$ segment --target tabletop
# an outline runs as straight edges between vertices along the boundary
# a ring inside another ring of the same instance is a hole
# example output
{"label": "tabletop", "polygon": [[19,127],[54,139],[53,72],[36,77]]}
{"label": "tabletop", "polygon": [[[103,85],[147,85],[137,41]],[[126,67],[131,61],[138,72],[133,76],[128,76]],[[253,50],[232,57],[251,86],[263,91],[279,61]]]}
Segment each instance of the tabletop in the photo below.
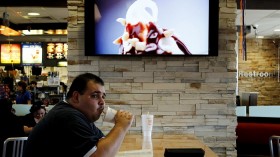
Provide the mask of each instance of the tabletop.
{"label": "tabletop", "polygon": [[190,134],[173,134],[157,133],[153,133],[151,138],[149,137],[144,137],[140,134],[127,134],[121,146],[119,153],[116,157],[131,157],[127,154],[131,154],[131,156],[138,157],[164,157],[165,148],[199,148],[204,149],[205,153],[204,157],[219,157],[213,151],[194,135]]}

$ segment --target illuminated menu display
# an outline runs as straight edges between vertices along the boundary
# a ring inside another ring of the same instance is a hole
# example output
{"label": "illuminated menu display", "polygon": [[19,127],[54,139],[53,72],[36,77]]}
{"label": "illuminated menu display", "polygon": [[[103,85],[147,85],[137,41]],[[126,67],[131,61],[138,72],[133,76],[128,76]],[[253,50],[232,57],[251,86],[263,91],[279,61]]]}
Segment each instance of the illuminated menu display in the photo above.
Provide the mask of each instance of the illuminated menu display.
{"label": "illuminated menu display", "polygon": [[20,53],[21,48],[20,44],[1,44],[1,63],[4,64],[20,64],[21,62],[20,63],[21,59],[20,61],[21,55],[21,51]]}
{"label": "illuminated menu display", "polygon": [[22,63],[26,65],[29,64],[42,64],[42,47],[41,43],[23,43],[22,46]]}
{"label": "illuminated menu display", "polygon": [[47,58],[50,59],[65,59],[67,54],[68,49],[68,45],[65,43],[48,43],[47,46]]}

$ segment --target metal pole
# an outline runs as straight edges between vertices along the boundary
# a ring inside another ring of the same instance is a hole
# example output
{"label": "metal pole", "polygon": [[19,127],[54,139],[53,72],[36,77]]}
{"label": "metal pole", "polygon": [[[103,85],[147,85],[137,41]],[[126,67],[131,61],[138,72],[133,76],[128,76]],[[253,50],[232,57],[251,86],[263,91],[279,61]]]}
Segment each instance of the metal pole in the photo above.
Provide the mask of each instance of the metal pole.
{"label": "metal pole", "polygon": [[280,44],[278,42],[278,62],[277,60],[278,64],[278,79],[277,77],[278,81],[279,83],[280,76],[279,71],[280,73],[279,60],[279,56]]}

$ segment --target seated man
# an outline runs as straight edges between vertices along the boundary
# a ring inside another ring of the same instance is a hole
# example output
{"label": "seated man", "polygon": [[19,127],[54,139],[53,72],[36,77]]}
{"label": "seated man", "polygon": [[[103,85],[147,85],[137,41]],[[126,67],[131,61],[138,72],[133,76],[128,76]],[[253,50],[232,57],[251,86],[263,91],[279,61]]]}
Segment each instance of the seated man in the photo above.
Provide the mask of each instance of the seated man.
{"label": "seated man", "polygon": [[89,73],[85,73],[78,76],[74,79],[69,90],[66,97],[66,101],[62,101],[55,105],[33,129],[29,136],[25,150],[24,157],[34,157],[39,155],[41,157],[65,156],[82,157],[114,157],[117,153],[127,132],[131,125],[134,117],[131,113],[125,111],[119,110],[115,117],[115,124],[111,131],[106,136],[92,123],[99,119],[104,109],[106,95],[103,80],[97,76]]}

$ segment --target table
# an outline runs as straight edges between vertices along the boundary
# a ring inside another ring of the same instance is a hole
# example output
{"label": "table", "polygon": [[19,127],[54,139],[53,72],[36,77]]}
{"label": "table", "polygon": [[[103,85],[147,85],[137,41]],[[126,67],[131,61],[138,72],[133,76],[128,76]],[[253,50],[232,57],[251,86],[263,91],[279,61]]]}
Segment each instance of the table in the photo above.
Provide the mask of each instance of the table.
{"label": "table", "polygon": [[[190,134],[185,134],[179,135],[175,134],[157,133],[153,133],[152,138],[152,145],[149,145],[149,142],[147,143],[146,139],[143,138],[141,134],[127,134],[121,146],[120,151],[121,152],[126,152],[138,150],[140,151],[142,150],[142,146],[147,147],[152,147],[153,149],[153,157],[164,157],[164,154],[165,148],[202,148],[205,152],[205,157],[219,157],[213,151],[194,135]],[[142,142],[145,141],[145,143]],[[123,155],[118,155],[121,156]]]}

